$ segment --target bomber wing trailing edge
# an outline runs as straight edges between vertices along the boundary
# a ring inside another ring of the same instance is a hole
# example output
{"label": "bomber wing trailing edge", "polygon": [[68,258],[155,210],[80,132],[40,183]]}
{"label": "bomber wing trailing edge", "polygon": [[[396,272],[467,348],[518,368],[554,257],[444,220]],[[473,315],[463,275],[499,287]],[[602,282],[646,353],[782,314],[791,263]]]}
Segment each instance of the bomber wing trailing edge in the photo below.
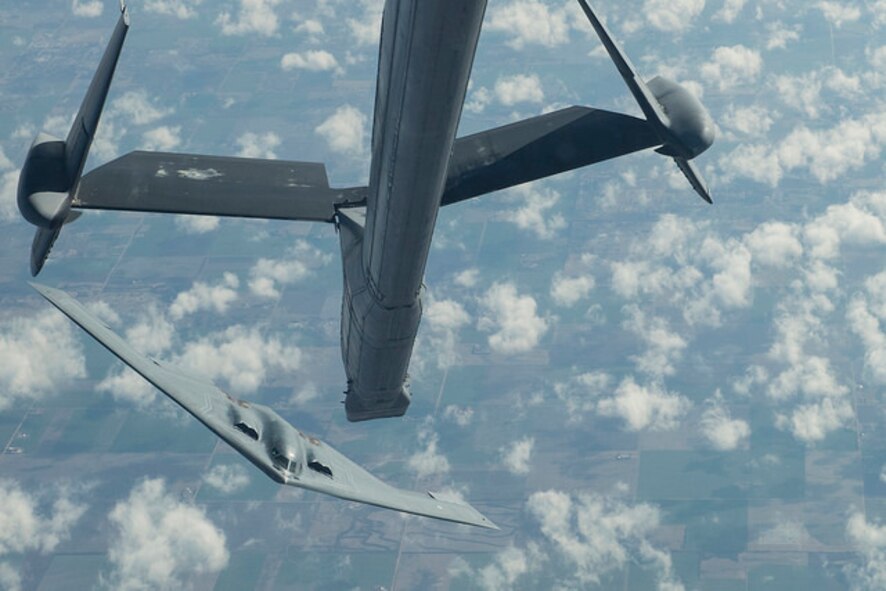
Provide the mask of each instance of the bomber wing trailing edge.
{"label": "bomber wing trailing edge", "polygon": [[[23,164],[17,198],[23,217],[38,227],[31,250],[31,273],[38,275],[64,225],[89,209],[246,217],[331,223],[338,229],[343,269],[341,348],[346,381],[345,413],[350,422],[404,415],[411,401],[407,372],[422,313],[422,282],[439,207],[651,148],[673,159],[700,197],[711,203],[711,194],[693,159],[713,144],[715,126],[705,108],[686,88],[661,76],[644,81],[587,0],[577,1],[642,111],[643,118],[582,106],[573,106],[460,138],[456,135],[486,7],[486,0],[386,0],[382,19],[369,179],[367,186],[332,188],[322,163],[136,151],[82,174],[130,23],[125,5],[67,139],[38,134]],[[489,528],[491,524],[470,506],[399,490],[383,484],[325,444],[302,434],[269,408],[236,400],[204,381],[139,355],[64,293],[38,285],[37,290],[72,319],[276,481],[367,503]]]}

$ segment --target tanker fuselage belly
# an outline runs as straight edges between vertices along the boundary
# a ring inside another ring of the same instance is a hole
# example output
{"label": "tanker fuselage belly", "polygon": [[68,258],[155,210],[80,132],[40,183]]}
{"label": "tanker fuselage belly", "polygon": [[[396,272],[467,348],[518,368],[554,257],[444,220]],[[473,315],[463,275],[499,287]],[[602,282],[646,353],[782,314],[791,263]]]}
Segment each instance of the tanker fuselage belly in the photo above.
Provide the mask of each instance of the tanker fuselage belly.
{"label": "tanker fuselage belly", "polygon": [[342,353],[348,380],[346,407],[348,419],[352,421],[403,415],[411,399],[406,386],[407,370],[421,316],[420,293],[425,266],[486,4],[485,0],[387,0],[383,20],[373,130],[370,181],[365,214],[343,210],[341,232],[344,272],[342,319]]}

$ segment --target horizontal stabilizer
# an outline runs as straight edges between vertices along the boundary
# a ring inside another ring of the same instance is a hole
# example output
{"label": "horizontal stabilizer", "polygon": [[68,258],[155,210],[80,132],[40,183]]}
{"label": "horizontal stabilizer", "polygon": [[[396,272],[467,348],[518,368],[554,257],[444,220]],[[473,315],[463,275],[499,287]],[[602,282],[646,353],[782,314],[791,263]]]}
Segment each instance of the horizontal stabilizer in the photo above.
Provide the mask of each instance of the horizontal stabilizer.
{"label": "horizontal stabilizer", "polygon": [[322,163],[298,162],[155,152],[135,151],[84,174],[72,205],[76,208],[275,219],[332,222],[336,207],[365,200],[365,188],[347,189],[333,189],[329,187],[325,167]]}
{"label": "horizontal stabilizer", "polygon": [[60,290],[31,283],[39,293],[122,361],[164,393],[276,482],[358,502],[448,521],[497,530],[495,525],[469,504],[455,500],[443,500],[436,495],[398,489],[383,482],[324,442],[297,429],[267,406],[240,400],[224,392],[206,378],[142,355],[68,294]]}
{"label": "horizontal stabilizer", "polygon": [[445,205],[621,156],[662,144],[647,121],[630,116],[586,107],[574,106],[457,139],[454,145],[445,188],[441,203]]}

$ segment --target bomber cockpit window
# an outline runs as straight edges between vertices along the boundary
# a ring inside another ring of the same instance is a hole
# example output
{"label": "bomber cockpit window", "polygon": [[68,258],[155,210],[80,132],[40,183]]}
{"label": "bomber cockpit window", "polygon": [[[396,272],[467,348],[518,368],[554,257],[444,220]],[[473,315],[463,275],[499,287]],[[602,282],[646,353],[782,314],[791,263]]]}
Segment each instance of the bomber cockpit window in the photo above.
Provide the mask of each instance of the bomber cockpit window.
{"label": "bomber cockpit window", "polygon": [[272,460],[274,465],[286,471],[296,474],[298,471],[298,465],[297,461],[282,454],[276,447],[271,450]]}
{"label": "bomber cockpit window", "polygon": [[242,421],[235,423],[234,426],[235,428],[251,438],[257,441],[259,438],[259,434],[257,430],[248,424]]}

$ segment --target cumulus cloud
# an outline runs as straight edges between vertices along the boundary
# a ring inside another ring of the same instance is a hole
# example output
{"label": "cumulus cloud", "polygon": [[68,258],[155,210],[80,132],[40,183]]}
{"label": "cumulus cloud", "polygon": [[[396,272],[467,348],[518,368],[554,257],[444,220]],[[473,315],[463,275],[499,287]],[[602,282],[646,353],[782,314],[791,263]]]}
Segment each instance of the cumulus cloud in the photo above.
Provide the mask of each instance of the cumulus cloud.
{"label": "cumulus cloud", "polygon": [[361,12],[361,18],[347,18],[347,24],[353,38],[358,46],[375,45],[379,42],[384,0],[359,0],[359,4]]}
{"label": "cumulus cloud", "polygon": [[651,26],[662,31],[677,33],[682,33],[688,30],[704,8],[706,0],[644,0],[643,13]]}
{"label": "cumulus cloud", "polygon": [[755,262],[773,267],[782,268],[792,264],[800,258],[803,253],[803,247],[798,236],[799,231],[796,226],[779,222],[765,222],[746,235],[744,241],[750,251]]}
{"label": "cumulus cloud", "polygon": [[[852,331],[859,336],[865,349],[865,368],[874,382],[878,384],[886,384],[886,336],[881,329],[880,318],[869,310],[866,299],[861,295],[854,297],[847,308],[847,318]],[[884,274],[871,278],[876,280]],[[883,298],[879,293],[874,297]]]}
{"label": "cumulus cloud", "polygon": [[180,134],[181,130],[181,126],[162,126],[143,133],[141,149],[152,151],[169,151],[179,146],[181,142]]}
{"label": "cumulus cloud", "polygon": [[529,295],[520,295],[514,283],[494,283],[480,300],[484,313],[477,325],[481,330],[494,332],[488,338],[489,346],[497,353],[507,354],[524,353],[534,349],[549,327],[548,321],[538,315],[535,299]]}
{"label": "cumulus cloud", "polygon": [[666,321],[662,318],[649,318],[637,305],[630,305],[625,307],[623,311],[626,318],[622,327],[638,336],[646,346],[646,350],[643,354],[633,357],[639,371],[658,377],[672,375],[676,372],[674,365],[682,356],[683,352],[687,346],[687,342],[678,334],[670,330]]}
{"label": "cumulus cloud", "polygon": [[732,23],[744,8],[747,0],[724,0],[723,4],[720,10],[714,15],[714,19],[726,23]]}
{"label": "cumulus cloud", "polygon": [[469,288],[475,286],[479,279],[480,273],[478,268],[470,268],[456,274],[453,280],[456,285]]}
{"label": "cumulus cloud", "polygon": [[599,584],[607,574],[624,569],[632,562],[652,572],[660,591],[682,591],[685,587],[675,578],[670,554],[654,545],[649,539],[661,523],[660,511],[655,507],[645,503],[630,505],[611,497],[594,494],[579,494],[574,496],[560,491],[550,490],[531,494],[527,502],[527,511],[538,523],[544,542],[542,549],[563,559],[573,570],[566,575],[573,579],[567,586],[578,588]]}
{"label": "cumulus cloud", "polygon": [[598,413],[603,416],[622,418],[625,422],[625,427],[632,432],[645,429],[660,430],[670,430],[676,428],[680,419],[686,414],[691,406],[690,401],[683,396],[666,391],[657,384],[642,386],[636,383],[633,378],[625,378],[620,384],[612,397],[601,399],[597,405]]}
{"label": "cumulus cloud", "polygon": [[518,475],[524,475],[529,473],[530,469],[530,461],[535,442],[534,437],[524,437],[501,449],[502,462],[506,469],[513,474]]}
{"label": "cumulus cloud", "polygon": [[579,417],[578,413],[595,410],[597,403],[603,394],[608,393],[613,378],[604,372],[594,371],[596,372],[587,372],[571,378],[567,381],[555,383],[553,388],[556,396],[563,404],[571,420],[577,420]]}
{"label": "cumulus cloud", "polygon": [[500,77],[496,81],[494,89],[497,100],[504,106],[512,106],[521,103],[540,103],[544,101],[544,94],[539,77],[535,74],[528,75],[520,74],[515,75]]}
{"label": "cumulus cloud", "polygon": [[1,145],[0,147],[0,170],[8,170],[14,168],[14,166],[10,159],[6,155]]}
{"label": "cumulus cloud", "polygon": [[429,349],[435,354],[438,368],[442,369],[453,366],[459,359],[456,351],[457,339],[459,330],[471,322],[471,318],[462,305],[453,300],[440,300],[430,296],[424,310],[424,318],[429,331],[427,336]]}
{"label": "cumulus cloud", "polygon": [[861,16],[861,10],[857,7],[846,3],[829,0],[817,2],[816,6],[822,13],[827,20],[836,27],[841,28],[843,24],[857,21]]}
{"label": "cumulus cloud", "polygon": [[224,533],[209,520],[203,509],[178,500],[177,495],[167,491],[165,483],[162,479],[149,479],[135,486],[126,500],[118,502],[109,514],[109,520],[113,530],[107,555],[112,567],[106,581],[109,587],[123,591],[134,591],[149,588],[154,589],[191,588],[195,576],[220,571],[228,565],[229,556]]}
{"label": "cumulus cloud", "polygon": [[856,511],[848,519],[846,527],[846,535],[850,543],[858,549],[863,561],[861,565],[847,565],[844,569],[850,578],[852,591],[871,591],[886,588],[886,527],[877,520],[868,521],[863,513]]}
{"label": "cumulus cloud", "polygon": [[220,224],[220,218],[216,216],[190,215],[176,215],[174,220],[177,227],[189,234],[204,234],[216,230]]}
{"label": "cumulus cloud", "polygon": [[724,173],[721,180],[728,182],[737,177],[747,178],[776,187],[785,174],[797,169],[805,169],[822,184],[834,181],[850,171],[859,169],[868,162],[879,157],[886,140],[886,113],[876,112],[856,118],[845,118],[829,129],[813,130],[803,125],[797,127],[782,140],[773,145],[744,143],[720,159],[719,164]]}
{"label": "cumulus cloud", "polygon": [[72,380],[86,377],[85,359],[79,340],[74,336],[73,325],[66,317],[54,311],[42,310],[38,315],[27,317],[16,317],[0,322],[0,411],[20,402],[37,400],[50,393],[60,391],[69,385]]}
{"label": "cumulus cloud", "polygon": [[216,23],[221,29],[224,35],[240,35],[257,34],[265,36],[272,36],[278,31],[279,23],[274,7],[279,4],[281,0],[239,0],[237,13],[234,17],[230,11],[226,10],[219,14]]}
{"label": "cumulus cloud", "polygon": [[202,0],[147,0],[144,6],[146,12],[172,16],[182,20],[192,18],[197,16],[196,7],[202,3]]}
{"label": "cumulus cloud", "polygon": [[545,240],[552,239],[557,236],[558,232],[566,227],[566,222],[563,216],[558,213],[550,215],[549,211],[558,203],[560,196],[557,191],[531,183],[511,188],[509,193],[523,199],[523,204],[515,210],[510,210],[503,212],[502,216],[505,220],[516,224],[519,228],[533,232],[539,238]]}
{"label": "cumulus cloud", "polygon": [[451,420],[461,427],[465,427],[469,425],[473,419],[474,413],[473,408],[468,406],[464,407],[456,405],[447,405],[444,410],[443,417],[447,420]]}
{"label": "cumulus cloud", "polygon": [[706,401],[707,405],[699,422],[699,427],[702,434],[715,449],[722,450],[733,450],[744,444],[750,435],[750,427],[746,420],[732,418],[729,410],[726,406],[721,393],[718,390],[714,397]]}
{"label": "cumulus cloud", "polygon": [[553,8],[546,4],[537,0],[517,0],[513,2],[491,6],[484,26],[486,30],[504,33],[510,36],[507,45],[519,51],[527,45],[535,44],[550,47],[562,45],[569,41],[570,22],[574,22],[575,17],[570,4],[564,4],[562,8]]}
{"label": "cumulus cloud", "polygon": [[281,68],[286,71],[296,69],[301,69],[311,71],[331,71],[342,72],[337,60],[332,54],[324,50],[309,50],[307,51],[298,53],[294,52],[285,54],[281,59]]}
{"label": "cumulus cloud", "polygon": [[565,307],[572,307],[581,300],[586,298],[595,285],[594,277],[588,274],[584,274],[573,276],[568,276],[562,273],[556,273],[553,278],[550,290],[550,294],[556,304]]}
{"label": "cumulus cloud", "polygon": [[103,11],[103,2],[100,0],[72,0],[72,11],[75,16],[94,18],[100,16]]}
{"label": "cumulus cloud", "polygon": [[17,205],[17,191],[21,169],[4,171],[0,176],[0,220],[9,221],[20,219],[20,215]]}
{"label": "cumulus cloud", "polygon": [[795,408],[788,414],[778,414],[776,426],[790,431],[797,440],[807,443],[814,443],[825,439],[828,434],[848,424],[855,416],[851,405],[847,400],[839,398],[825,398],[814,403],[802,404]]}
{"label": "cumulus cloud", "polygon": [[358,108],[348,105],[339,108],[329,117],[315,129],[315,133],[322,137],[327,142],[328,148],[334,152],[354,156],[359,156],[365,152],[365,128],[367,124],[367,118]]}
{"label": "cumulus cloud", "polygon": [[716,47],[711,60],[702,64],[700,68],[703,79],[707,82],[715,85],[722,92],[741,84],[745,84],[753,82],[759,77],[762,70],[763,62],[762,58],[758,51],[746,47],[742,45]]}
{"label": "cumulus cloud", "polygon": [[216,285],[211,285],[201,282],[195,282],[189,290],[179,293],[174,300],[169,309],[170,317],[174,320],[179,320],[185,316],[203,310],[213,310],[218,313],[222,314],[226,312],[230,304],[237,300],[238,295],[236,290],[239,286],[239,281],[236,275],[232,273],[225,273],[222,282]]}
{"label": "cumulus cloud", "polygon": [[800,37],[800,33],[803,28],[799,25],[795,25],[789,26],[780,21],[775,21],[767,24],[766,28],[769,35],[766,46],[766,50],[781,49],[785,49],[788,43],[794,41],[798,41]]}
{"label": "cumulus cloud", "polygon": [[171,114],[174,109],[166,109],[158,106],[149,98],[146,90],[140,90],[128,91],[113,101],[110,106],[109,113],[113,116],[120,116],[137,125],[149,125]]}
{"label": "cumulus cloud", "polygon": [[137,350],[146,355],[156,355],[164,352],[171,347],[174,332],[172,322],[154,305],[150,305],[142,314],[138,322],[126,330],[126,340]]}
{"label": "cumulus cloud", "polygon": [[247,132],[237,138],[236,142],[239,147],[237,156],[247,158],[270,159],[276,159],[278,155],[273,151],[281,145],[281,138],[275,132],[269,132],[262,134],[251,132]]}
{"label": "cumulus cloud", "polygon": [[96,384],[96,390],[110,394],[117,401],[124,401],[140,409],[145,410],[153,406],[158,397],[157,390],[147,381],[128,367],[124,367],[120,370],[111,370],[107,376]]}
{"label": "cumulus cloud", "polygon": [[886,228],[883,223],[884,215],[878,209],[882,203],[886,203],[886,193],[860,193],[853,196],[847,203],[829,205],[824,213],[816,217],[803,228],[803,238],[809,246],[811,255],[819,259],[833,259],[838,257],[842,243],[858,244],[886,244]]}
{"label": "cumulus cloud", "polygon": [[[77,499],[74,491],[64,487],[36,496],[29,494],[14,480],[0,479],[0,561],[10,554],[20,554],[28,552],[48,554],[54,551],[59,544],[70,537],[71,530],[85,512],[88,507]],[[0,586],[11,591],[17,591],[23,587],[22,573],[7,562],[0,562]]]}
{"label": "cumulus cloud", "polygon": [[450,469],[449,461],[438,449],[438,435],[427,421],[418,431],[418,441],[420,448],[408,458],[407,465],[419,478],[423,478],[435,475],[448,473]]}
{"label": "cumulus cloud", "polygon": [[224,379],[234,391],[248,393],[256,391],[270,371],[289,372],[297,370],[301,363],[301,350],[293,345],[288,345],[273,337],[265,338],[256,328],[248,329],[242,326],[234,326],[227,329],[185,344],[177,363],[190,370],[195,371],[211,379]]}
{"label": "cumulus cloud", "polygon": [[250,481],[249,475],[245,469],[239,464],[218,464],[203,475],[203,482],[208,486],[226,495],[229,495],[244,489],[249,485]]}
{"label": "cumulus cloud", "polygon": [[326,265],[331,261],[332,256],[313,247],[306,240],[299,240],[293,249],[289,249],[287,258],[279,259],[260,259],[250,270],[249,290],[256,296],[278,300],[281,296],[280,287],[298,282],[311,275],[312,270]]}
{"label": "cumulus cloud", "polygon": [[727,127],[746,135],[753,136],[765,136],[771,128],[774,122],[772,109],[760,105],[740,106],[731,105],[720,121]]}

